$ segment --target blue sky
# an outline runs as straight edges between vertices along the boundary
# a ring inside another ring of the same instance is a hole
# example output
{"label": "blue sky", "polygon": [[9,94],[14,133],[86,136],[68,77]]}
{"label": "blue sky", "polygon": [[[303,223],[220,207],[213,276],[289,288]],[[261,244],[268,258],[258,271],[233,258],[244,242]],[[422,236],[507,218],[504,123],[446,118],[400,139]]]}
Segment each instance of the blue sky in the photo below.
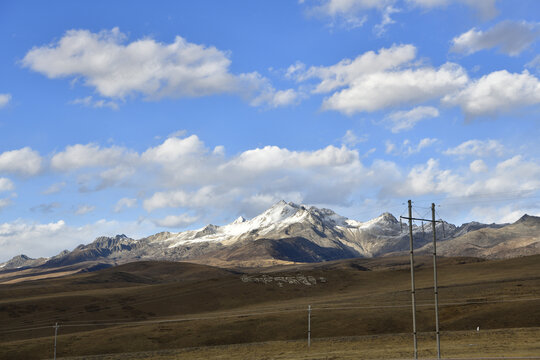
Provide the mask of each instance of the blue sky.
{"label": "blue sky", "polygon": [[539,1],[453,0],[397,0],[209,1],[191,2],[93,1],[88,3],[68,1],[4,1],[0,3],[0,36],[3,47],[0,58],[0,262],[22,252],[33,257],[53,255],[102,235],[121,233],[137,238],[161,231],[182,231],[209,223],[224,224],[239,216],[252,217],[281,199],[332,208],[342,215],[362,221],[388,211],[398,216],[405,211],[404,201],[413,199],[421,216],[432,201],[437,204],[440,217],[457,224],[468,221],[499,222],[516,221],[523,213],[540,214],[539,106],[540,102],[540,5]]}

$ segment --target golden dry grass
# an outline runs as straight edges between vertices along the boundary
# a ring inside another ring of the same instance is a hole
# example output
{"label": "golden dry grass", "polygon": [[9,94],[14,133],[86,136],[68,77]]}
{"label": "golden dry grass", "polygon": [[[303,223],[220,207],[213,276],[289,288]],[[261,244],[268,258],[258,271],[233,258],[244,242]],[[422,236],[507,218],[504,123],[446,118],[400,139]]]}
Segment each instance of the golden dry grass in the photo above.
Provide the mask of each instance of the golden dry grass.
{"label": "golden dry grass", "polygon": [[[392,358],[408,357],[412,355],[411,324],[410,295],[410,277],[405,257],[371,260],[356,259],[322,264],[277,267],[269,271],[279,275],[300,273],[317,277],[324,276],[329,281],[315,286],[242,283],[239,273],[199,265],[172,263],[146,263],[130,264],[94,273],[0,286],[0,358],[28,359],[52,357],[52,324],[59,320],[58,355],[65,356],[132,353],[128,355],[110,355],[106,358],[207,359],[313,359]],[[540,255],[512,260],[480,261],[473,259],[440,259],[440,313],[444,355],[456,357],[491,355],[522,356],[540,354],[538,347],[540,320]],[[420,332],[434,331],[434,319],[431,258],[417,258],[418,326]],[[306,338],[307,304],[313,306],[312,321],[313,346],[307,354],[304,342],[290,341]],[[420,342],[421,356],[432,356],[434,348],[432,334],[423,334]],[[163,354],[155,353],[164,349],[184,349],[203,346],[203,349],[173,350]],[[45,329],[11,331],[42,326],[50,326]],[[481,333],[472,332],[480,324]],[[105,325],[104,322],[123,323]],[[156,323],[172,319],[177,321]]]}

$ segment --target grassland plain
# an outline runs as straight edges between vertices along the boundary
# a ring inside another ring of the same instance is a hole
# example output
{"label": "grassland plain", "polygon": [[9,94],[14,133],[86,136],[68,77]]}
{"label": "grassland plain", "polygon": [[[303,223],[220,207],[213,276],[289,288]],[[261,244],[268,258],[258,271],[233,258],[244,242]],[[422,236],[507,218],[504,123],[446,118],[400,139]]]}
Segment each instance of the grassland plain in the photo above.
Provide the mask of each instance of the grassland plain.
{"label": "grassland plain", "polygon": [[[410,358],[412,351],[410,296],[410,278],[407,257],[352,259],[326,263],[279,266],[267,269],[222,269],[186,263],[148,262],[132,263],[92,273],[71,275],[65,277],[0,285],[0,359],[36,359],[52,357],[52,325],[59,321],[58,357],[109,355],[94,358],[113,359],[141,358],[170,359],[234,358],[243,359],[303,359]],[[448,357],[517,356],[540,357],[540,255],[513,259],[483,261],[473,258],[440,258],[439,274],[440,310],[443,356]],[[435,354],[434,336],[433,279],[430,257],[418,257],[416,267],[420,356],[431,357]],[[251,277],[270,276],[310,276],[327,279],[314,285],[243,282],[240,277],[244,271]],[[312,327],[313,347],[306,351],[307,304],[312,306]]]}

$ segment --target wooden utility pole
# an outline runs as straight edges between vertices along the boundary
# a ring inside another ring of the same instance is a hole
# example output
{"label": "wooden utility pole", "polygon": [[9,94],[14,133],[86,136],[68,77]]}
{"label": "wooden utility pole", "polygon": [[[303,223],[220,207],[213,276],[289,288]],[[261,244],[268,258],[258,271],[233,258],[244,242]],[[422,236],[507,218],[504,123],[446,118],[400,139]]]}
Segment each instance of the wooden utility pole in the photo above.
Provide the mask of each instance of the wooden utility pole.
{"label": "wooden utility pole", "polygon": [[310,347],[311,341],[311,320],[310,322],[311,316],[311,305],[308,305],[308,348]]}
{"label": "wooden utility pole", "polygon": [[415,288],[414,265],[413,241],[413,237],[412,222],[413,221],[412,214],[412,201],[408,199],[408,213],[409,227],[410,249],[410,260],[411,282],[411,286],[412,308],[413,330],[414,348],[414,359],[418,359],[417,339],[416,316],[416,305]]}
{"label": "wooden utility pole", "polygon": [[432,221],[433,243],[433,260],[434,282],[434,286],[435,308],[436,330],[437,354],[437,358],[441,360],[440,345],[440,339],[439,322],[438,299],[437,271],[437,266],[436,243],[436,230],[435,209],[435,205],[433,202],[431,207],[432,213]]}
{"label": "wooden utility pole", "polygon": [[437,349],[438,359],[440,359],[440,335],[439,324],[438,301],[437,273],[436,252],[436,223],[439,222],[444,226],[444,222],[441,220],[435,220],[435,204],[432,203],[432,218],[431,220],[420,218],[412,218],[412,201],[408,199],[408,217],[400,216],[400,220],[406,218],[409,222],[410,252],[411,280],[412,309],[414,344],[414,359],[418,359],[417,339],[416,316],[415,286],[414,269],[413,237],[412,224],[413,220],[422,221],[431,221],[433,234],[433,257],[434,279],[435,309]]}

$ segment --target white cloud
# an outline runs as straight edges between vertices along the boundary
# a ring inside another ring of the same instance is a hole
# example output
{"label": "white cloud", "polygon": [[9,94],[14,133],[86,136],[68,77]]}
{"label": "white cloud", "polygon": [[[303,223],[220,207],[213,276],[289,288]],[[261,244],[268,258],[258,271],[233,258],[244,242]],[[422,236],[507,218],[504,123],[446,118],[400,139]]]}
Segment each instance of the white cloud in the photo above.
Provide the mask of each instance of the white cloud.
{"label": "white cloud", "polygon": [[396,145],[390,141],[389,140],[385,142],[385,152],[388,154],[393,154],[396,149]]}
{"label": "white cloud", "polygon": [[42,191],[42,194],[46,195],[53,194],[60,192],[66,185],[66,182],[60,182],[52,184],[49,187]]}
{"label": "white cloud", "polygon": [[81,206],[80,204],[74,212],[75,215],[84,215],[89,213],[95,210],[95,206],[83,204]]}
{"label": "white cloud", "polygon": [[378,52],[370,51],[357,56],[354,60],[348,59],[344,59],[335,65],[327,66],[313,66],[306,70],[305,65],[300,62],[290,66],[287,72],[288,76],[294,78],[298,81],[305,81],[311,79],[320,79],[320,82],[313,91],[315,93],[327,93],[350,85],[351,83],[365,75],[387,71],[395,70],[410,63],[416,56],[416,49],[413,45],[408,44],[404,45],[395,45],[389,48],[382,48]]}
{"label": "white cloud", "polygon": [[429,0],[406,0],[410,3],[428,10],[433,9],[439,7],[445,7],[451,4],[456,3],[460,3],[470,7],[476,11],[480,16],[482,18],[486,20],[494,18],[498,13],[498,11],[495,5],[497,0]]}
{"label": "white cloud", "polygon": [[156,192],[149,198],[144,200],[143,207],[148,211],[152,211],[160,208],[175,207],[182,207],[199,208],[214,205],[218,197],[213,186],[205,186],[194,192],[188,192],[181,190],[162,192]]}
{"label": "white cloud", "polygon": [[505,148],[499,141],[495,140],[482,140],[475,139],[466,141],[455,147],[448,149],[443,153],[447,155],[462,156],[486,157],[495,156],[503,156],[505,153]]}
{"label": "white cloud", "polygon": [[171,215],[164,217],[166,218],[154,220],[154,222],[157,226],[175,228],[180,228],[185,227],[194,223],[199,219],[197,216],[191,216],[187,214],[182,214],[178,215]]}
{"label": "white cloud", "polygon": [[81,168],[94,167],[100,167],[113,166],[126,161],[134,161],[137,159],[137,155],[128,151],[124,148],[115,146],[107,148],[101,148],[99,145],[90,143],[85,145],[79,144],[67,146],[64,151],[54,155],[51,160],[51,167],[56,170],[63,171],[73,171]]}
{"label": "white cloud", "polygon": [[502,113],[507,113],[518,108],[540,104],[540,81],[534,76],[525,71],[520,74],[516,73],[510,73],[505,70],[490,73],[468,84],[466,88],[454,94],[445,96],[442,101],[448,105],[455,105],[460,106],[462,110],[468,117],[489,116],[493,116]]}
{"label": "white cloud", "polygon": [[411,154],[418,153],[425,148],[426,148],[434,144],[439,140],[435,138],[424,138],[422,139],[421,139],[416,147],[413,147],[409,146],[408,149],[408,154]]}
{"label": "white cloud", "polygon": [[[12,200],[9,198],[0,198],[0,210],[1,210],[6,207],[10,206],[12,204]],[[0,230],[1,232],[1,228]]]}
{"label": "white cloud", "polygon": [[269,88],[251,101],[250,104],[254,106],[259,106],[265,104],[271,108],[275,108],[297,104],[301,100],[302,95],[293,89],[281,90],[278,91],[273,88]]}
{"label": "white cloud", "polygon": [[390,5],[385,7],[383,12],[382,13],[382,18],[381,22],[374,27],[374,33],[379,37],[383,35],[386,31],[387,26],[391,24],[394,24],[396,22],[391,18],[391,14],[400,12],[400,9],[398,9]]}
{"label": "white cloud", "polygon": [[10,179],[6,178],[0,177],[0,192],[10,191],[14,189],[15,188],[13,183]]}
{"label": "white cloud", "polygon": [[488,168],[484,161],[481,159],[477,159],[470,163],[469,167],[472,172],[475,173],[484,173],[488,171]]}
{"label": "white cloud", "polygon": [[512,204],[514,205],[494,206],[474,206],[470,213],[478,221],[485,223],[512,223],[516,221],[525,214],[536,216],[540,216],[540,212],[535,208],[531,208],[526,205],[518,204]]}
{"label": "white cloud", "polygon": [[404,184],[400,188],[396,189],[398,193],[404,196],[447,193],[454,194],[461,193],[463,186],[462,179],[450,170],[446,170],[440,169],[439,161],[435,159],[429,159],[425,165],[419,165],[412,168],[412,169],[408,174]]}
{"label": "white cloud", "polygon": [[322,109],[327,110],[336,110],[349,115],[359,112],[370,112],[402,105],[412,105],[439,98],[464,86],[468,81],[467,73],[458,65],[447,63],[437,69],[427,67],[416,69],[409,69],[398,71],[373,73],[359,78],[350,83],[349,87],[334,93],[323,101]]}
{"label": "white cloud", "polygon": [[321,0],[318,5],[308,8],[308,13],[319,17],[328,18],[331,20],[330,26],[339,25],[350,29],[360,27],[367,21],[367,16],[364,12],[372,10],[383,12],[385,8],[393,4],[396,0]]}
{"label": "white cloud", "polygon": [[397,111],[391,113],[385,117],[385,121],[389,126],[392,132],[395,133],[412,129],[417,123],[424,119],[438,117],[439,113],[438,109],[430,106],[419,106],[407,111]]}
{"label": "white cloud", "polygon": [[[22,60],[23,65],[43,74],[50,78],[82,78],[85,85],[92,87],[104,98],[123,99],[129,96],[141,95],[148,99],[196,97],[220,94],[237,94],[250,99],[255,99],[272,89],[268,80],[255,72],[236,75],[231,73],[229,54],[214,47],[191,43],[178,35],[170,44],[159,42],[149,37],[126,43],[127,36],[117,28],[96,33],[85,30],[69,30],[56,42],[31,49]],[[256,105],[268,102],[272,106],[289,105],[294,94],[288,90],[282,92],[273,90],[271,97],[265,100],[255,101]],[[96,100],[90,97],[73,100],[76,103],[96,107],[108,106],[114,108],[118,105],[114,101]]]}
{"label": "white cloud", "polygon": [[108,107],[112,109],[116,110],[119,108],[117,103],[116,103],[112,101],[107,101],[103,99],[101,99],[95,100],[92,96],[88,96],[83,98],[78,98],[71,101],[70,104],[78,105],[82,105],[88,107],[99,108]]}
{"label": "white cloud", "polygon": [[8,105],[8,104],[11,100],[12,97],[11,94],[6,94],[5,92],[4,94],[0,94],[0,109]]}
{"label": "white cloud", "polygon": [[364,134],[364,135],[360,137],[355,134],[353,130],[347,130],[345,134],[341,140],[342,140],[342,144],[343,144],[349,147],[353,147],[359,144],[360,143],[367,141],[368,137],[368,136]]}
{"label": "white cloud", "polygon": [[533,69],[536,73],[540,74],[540,55],[537,55],[529,62],[525,65],[528,68]]}
{"label": "white cloud", "polygon": [[403,141],[401,145],[399,146],[388,140],[385,143],[386,148],[385,153],[400,156],[409,156],[420,152],[424,149],[438,142],[438,139],[434,138],[424,138],[419,141],[417,145],[413,145],[410,140],[407,139]]}
{"label": "white cloud", "polygon": [[137,206],[137,199],[135,198],[123,198],[118,201],[114,207],[114,211],[117,213],[122,211],[125,209],[129,208],[133,208]]}
{"label": "white cloud", "polygon": [[0,256],[0,261],[5,261],[16,255],[25,254],[31,257],[52,256],[57,254],[64,249],[72,249],[79,244],[87,244],[99,236],[113,236],[124,233],[136,239],[144,235],[155,233],[157,229],[151,224],[146,222],[142,223],[128,222],[121,223],[114,221],[101,220],[79,227],[69,225],[63,220],[41,224],[20,219],[12,222],[0,223],[0,248],[2,248],[2,252]]}
{"label": "white cloud", "polygon": [[416,48],[411,45],[395,45],[387,49],[380,49],[378,53],[370,51],[360,55],[353,60],[345,59],[334,65],[313,67],[306,69],[304,65],[298,63],[289,68],[287,74],[300,82],[304,82],[314,79],[320,80],[311,92],[316,93],[332,93],[329,97],[325,98],[322,105],[323,110],[336,110],[349,115],[359,112],[371,112],[403,105],[417,104],[433,99],[437,99],[454,92],[465,86],[468,81],[468,77],[464,69],[457,64],[447,63],[437,68],[425,66],[415,67],[412,63],[416,56]]}
{"label": "white cloud", "polygon": [[41,171],[42,167],[42,159],[38,152],[33,150],[29,147],[26,147],[16,150],[7,151],[0,154],[0,173],[13,173],[28,176],[35,175]]}
{"label": "white cloud", "polygon": [[471,54],[479,51],[497,47],[503,53],[513,56],[517,56],[534,42],[535,42],[540,35],[540,27],[538,23],[529,23],[524,21],[518,22],[508,20],[499,23],[485,31],[478,30],[474,28],[456,37],[452,40],[453,44],[451,50],[458,53]]}

